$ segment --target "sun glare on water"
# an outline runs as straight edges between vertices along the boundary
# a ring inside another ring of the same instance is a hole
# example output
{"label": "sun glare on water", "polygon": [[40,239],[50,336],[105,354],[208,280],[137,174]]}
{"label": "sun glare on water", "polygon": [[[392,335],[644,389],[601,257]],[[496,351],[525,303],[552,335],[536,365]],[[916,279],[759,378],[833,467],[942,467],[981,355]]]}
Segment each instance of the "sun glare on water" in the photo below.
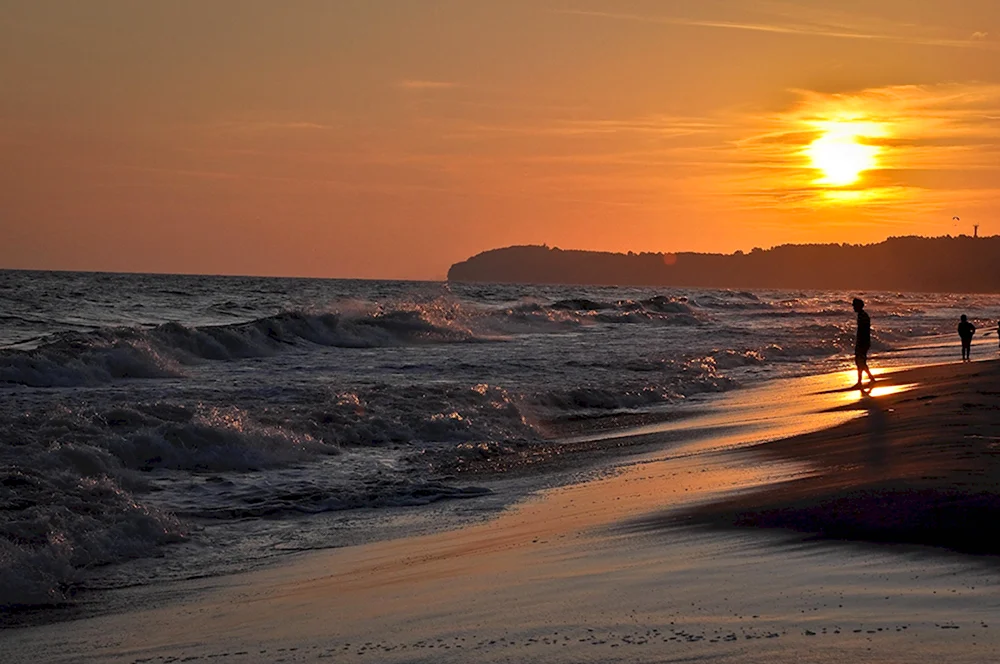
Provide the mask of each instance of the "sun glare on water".
{"label": "sun glare on water", "polygon": [[858,182],[862,173],[878,167],[878,157],[882,150],[880,146],[865,143],[865,139],[883,136],[884,132],[879,124],[868,122],[830,121],[815,124],[821,135],[804,149],[813,167],[822,173],[819,184],[835,187],[849,186]]}

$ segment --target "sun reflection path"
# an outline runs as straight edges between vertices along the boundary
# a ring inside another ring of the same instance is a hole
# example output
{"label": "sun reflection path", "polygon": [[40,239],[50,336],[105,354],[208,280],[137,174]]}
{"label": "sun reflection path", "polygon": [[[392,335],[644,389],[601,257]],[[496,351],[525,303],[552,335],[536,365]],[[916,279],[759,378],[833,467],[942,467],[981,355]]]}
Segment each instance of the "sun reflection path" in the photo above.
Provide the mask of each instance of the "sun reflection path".
{"label": "sun reflection path", "polygon": [[863,389],[856,388],[856,371],[852,369],[846,370],[829,375],[836,386],[822,394],[835,394],[840,396],[841,405],[845,403],[854,403],[859,401],[863,398],[877,398],[894,395],[917,388],[918,383],[896,384],[885,382],[888,376],[896,371],[892,369],[876,368],[873,373],[878,381],[870,388],[868,383],[863,383]]}
{"label": "sun reflection path", "polygon": [[850,402],[855,402],[861,400],[861,398],[878,398],[897,394],[914,389],[917,385],[916,383],[908,384],[886,385],[876,383],[874,387],[861,390],[856,389],[845,392],[846,400]]}

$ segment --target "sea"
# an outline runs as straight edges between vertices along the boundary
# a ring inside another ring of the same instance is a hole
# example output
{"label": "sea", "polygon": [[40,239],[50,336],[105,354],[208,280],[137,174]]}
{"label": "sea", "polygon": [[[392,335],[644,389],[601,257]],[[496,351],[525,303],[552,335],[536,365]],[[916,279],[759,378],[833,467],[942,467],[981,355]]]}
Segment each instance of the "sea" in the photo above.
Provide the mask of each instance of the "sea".
{"label": "sea", "polygon": [[582,433],[599,442],[605,431],[612,453],[621,448],[621,431],[724,405],[724,394],[768,381],[851,368],[855,319],[850,300],[862,296],[872,317],[874,368],[957,360],[959,353],[956,324],[964,312],[980,327],[973,359],[996,356],[1000,297],[975,295],[479,284],[210,276],[0,271],[0,605],[7,615],[98,603],[116,590],[226,574],[266,565],[301,552],[438,529],[487,518],[542,487],[586,477],[602,447],[575,445]]}

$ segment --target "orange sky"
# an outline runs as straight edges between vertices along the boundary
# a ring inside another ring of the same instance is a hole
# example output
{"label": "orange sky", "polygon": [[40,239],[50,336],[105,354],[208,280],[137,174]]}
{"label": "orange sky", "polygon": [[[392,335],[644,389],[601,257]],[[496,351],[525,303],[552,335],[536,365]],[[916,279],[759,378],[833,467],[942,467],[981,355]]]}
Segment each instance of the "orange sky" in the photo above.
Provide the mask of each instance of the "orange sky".
{"label": "orange sky", "polygon": [[730,251],[790,242],[870,242],[901,234],[925,234],[1000,233],[1000,2],[905,0],[782,2],[727,0],[294,0],[170,0],[10,0],[0,10],[0,267],[388,278],[441,278],[451,263],[488,248],[524,243],[622,251]]}

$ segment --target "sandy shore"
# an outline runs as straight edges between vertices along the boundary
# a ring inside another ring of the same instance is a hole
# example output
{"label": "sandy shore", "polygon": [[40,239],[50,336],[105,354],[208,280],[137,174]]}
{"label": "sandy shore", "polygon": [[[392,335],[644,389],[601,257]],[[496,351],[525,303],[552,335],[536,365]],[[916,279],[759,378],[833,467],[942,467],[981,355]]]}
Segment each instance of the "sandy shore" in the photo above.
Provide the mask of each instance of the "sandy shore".
{"label": "sandy shore", "polygon": [[[945,365],[898,372],[879,384],[885,395],[863,400],[848,407],[863,408],[866,416],[830,429],[754,447],[750,452],[757,457],[803,462],[818,470],[816,474],[769,486],[764,490],[714,503],[693,511],[693,520],[716,525],[785,528],[837,539],[920,544],[979,554],[1000,554],[1000,539],[991,536],[1000,520],[1000,362]],[[893,388],[910,383],[916,388],[891,394]]]}
{"label": "sandy shore", "polygon": [[[912,662],[947,656],[949,662],[991,662],[1000,646],[998,559],[952,552],[989,550],[996,488],[995,446],[1000,435],[1000,364],[984,362],[905,371],[886,378],[870,398],[840,390],[852,377],[842,374],[783,381],[731,395],[719,412],[635,430],[627,435],[662,436],[671,442],[656,453],[630,459],[594,480],[541,493],[485,523],[454,531],[303,555],[271,570],[175,586],[159,607],[137,596],[138,610],[54,625],[8,630],[0,635],[0,662],[332,661],[409,662],[651,662],[703,660],[741,662]],[[809,541],[789,529],[857,542]]]}

